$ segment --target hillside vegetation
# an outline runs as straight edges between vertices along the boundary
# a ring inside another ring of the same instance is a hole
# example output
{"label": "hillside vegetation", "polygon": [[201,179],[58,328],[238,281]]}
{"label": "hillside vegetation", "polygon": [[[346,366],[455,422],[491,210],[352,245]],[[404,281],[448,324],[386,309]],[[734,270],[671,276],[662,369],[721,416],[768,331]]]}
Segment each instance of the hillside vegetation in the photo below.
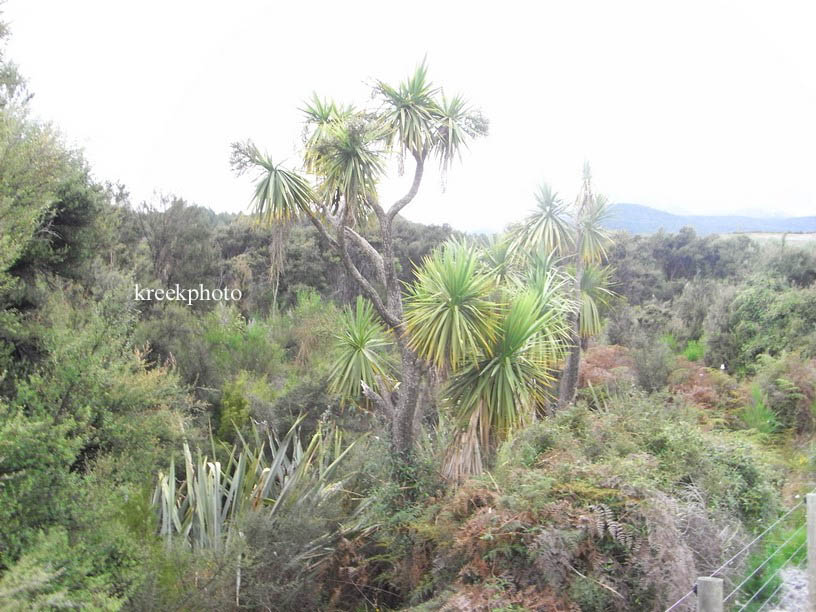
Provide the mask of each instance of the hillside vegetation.
{"label": "hillside vegetation", "polygon": [[[465,236],[446,226],[423,226],[404,219],[403,210],[418,193],[425,163],[451,171],[468,141],[487,134],[488,122],[461,97],[448,98],[430,81],[424,64],[399,85],[374,84],[374,106],[360,109],[317,98],[306,103],[302,166],[285,169],[250,142],[234,146],[233,166],[257,179],[251,215],[218,214],[170,194],[149,203],[132,203],[125,186],[97,182],[81,152],[71,148],[55,127],[29,117],[25,82],[4,57],[0,91],[0,610],[471,610],[656,611],[665,609],[814,486],[816,410],[816,252],[814,248],[681,231],[643,236],[603,229],[609,207],[585,168],[574,202],[544,184],[531,199],[531,213],[497,237]],[[379,202],[377,186],[389,159],[402,159],[415,178],[412,190],[396,203]],[[136,288],[172,288],[240,291],[240,300],[139,300]],[[730,566],[723,576],[733,586],[758,565],[752,556]]]}

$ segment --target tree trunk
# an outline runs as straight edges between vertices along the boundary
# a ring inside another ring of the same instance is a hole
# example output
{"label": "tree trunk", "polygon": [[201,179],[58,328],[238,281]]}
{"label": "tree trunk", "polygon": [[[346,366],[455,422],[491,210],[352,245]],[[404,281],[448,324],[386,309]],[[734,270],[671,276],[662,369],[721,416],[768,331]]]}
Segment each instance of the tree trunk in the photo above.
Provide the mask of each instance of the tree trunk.
{"label": "tree trunk", "polygon": [[[558,410],[563,409],[573,401],[577,388],[581,351],[580,324],[579,310],[571,314],[569,322],[570,330],[570,342],[571,348],[567,357],[560,381],[559,387]],[[581,284],[583,273],[583,264],[579,261],[576,266],[575,290],[574,290],[576,302],[580,305],[581,293]]]}
{"label": "tree trunk", "polygon": [[392,440],[395,458],[399,461],[411,464],[414,441],[414,424],[422,376],[422,369],[415,354],[408,349],[403,347],[400,352],[402,353],[399,392],[392,425]]}
{"label": "tree trunk", "polygon": [[[399,383],[396,393],[387,398],[379,397],[379,401],[391,419],[391,443],[397,477],[402,482],[410,481],[412,476],[414,433],[414,421],[424,369],[416,354],[407,347],[403,339],[403,316],[402,287],[396,273],[392,227],[395,216],[415,197],[423,175],[424,160],[422,156],[414,155],[417,163],[413,183],[408,193],[394,204],[386,213],[375,198],[369,202],[379,221],[384,252],[380,254],[361,236],[352,229],[350,208],[346,205],[337,226],[337,233],[334,242],[347,272],[364,295],[369,299],[384,322],[392,331],[401,356],[401,366],[396,373]],[[348,248],[347,237],[354,241],[365,253],[374,269],[376,280],[384,283],[384,297],[360,271],[353,261]],[[311,220],[322,234],[328,236],[320,221],[312,215]],[[379,395],[370,391],[372,397]]]}

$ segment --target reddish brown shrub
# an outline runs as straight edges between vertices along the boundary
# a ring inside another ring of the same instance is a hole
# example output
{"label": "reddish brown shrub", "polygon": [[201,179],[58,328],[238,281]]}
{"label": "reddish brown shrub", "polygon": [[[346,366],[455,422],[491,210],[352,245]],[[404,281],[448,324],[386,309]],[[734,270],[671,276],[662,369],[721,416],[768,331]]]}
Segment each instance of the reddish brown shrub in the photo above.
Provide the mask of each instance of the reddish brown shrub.
{"label": "reddish brown shrub", "polygon": [[595,345],[584,352],[579,372],[579,387],[594,386],[607,386],[619,384],[623,382],[635,382],[634,360],[626,347],[614,345]]}

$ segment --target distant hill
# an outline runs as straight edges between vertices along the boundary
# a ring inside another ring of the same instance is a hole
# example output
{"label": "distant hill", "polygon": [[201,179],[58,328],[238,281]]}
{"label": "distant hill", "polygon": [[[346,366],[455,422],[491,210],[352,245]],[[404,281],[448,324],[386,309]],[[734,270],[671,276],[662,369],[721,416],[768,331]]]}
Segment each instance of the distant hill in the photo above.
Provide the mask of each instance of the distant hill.
{"label": "distant hill", "polygon": [[643,205],[622,203],[613,205],[611,215],[605,225],[610,229],[626,230],[632,233],[642,234],[653,233],[663,229],[668,232],[676,232],[685,226],[690,226],[700,235],[716,233],[749,232],[816,232],[816,216],[783,218],[777,217],[760,218],[739,216],[676,215]]}

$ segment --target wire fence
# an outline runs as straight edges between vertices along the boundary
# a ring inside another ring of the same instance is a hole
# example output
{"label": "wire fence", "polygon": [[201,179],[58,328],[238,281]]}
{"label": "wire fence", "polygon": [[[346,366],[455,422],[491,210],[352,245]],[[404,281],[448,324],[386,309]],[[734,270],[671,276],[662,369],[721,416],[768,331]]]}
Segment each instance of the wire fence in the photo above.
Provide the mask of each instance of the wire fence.
{"label": "wire fence", "polygon": [[[802,567],[805,561],[797,561],[807,545],[807,520],[803,519],[799,525],[789,526],[790,520],[793,514],[805,504],[805,500],[810,497],[816,502],[815,491],[805,497],[776,520],[707,577],[716,578],[737,562],[755,554],[757,544],[768,544],[776,529],[783,526],[794,530],[771,552],[762,559],[751,559],[756,565],[726,596],[716,596],[722,606],[716,609],[738,612],[759,612],[773,605],[785,584],[780,575],[783,570],[794,565]],[[667,612],[693,609],[694,595],[698,595],[698,585],[696,585],[664,611]],[[802,542],[796,545],[796,541],[801,538]]]}

